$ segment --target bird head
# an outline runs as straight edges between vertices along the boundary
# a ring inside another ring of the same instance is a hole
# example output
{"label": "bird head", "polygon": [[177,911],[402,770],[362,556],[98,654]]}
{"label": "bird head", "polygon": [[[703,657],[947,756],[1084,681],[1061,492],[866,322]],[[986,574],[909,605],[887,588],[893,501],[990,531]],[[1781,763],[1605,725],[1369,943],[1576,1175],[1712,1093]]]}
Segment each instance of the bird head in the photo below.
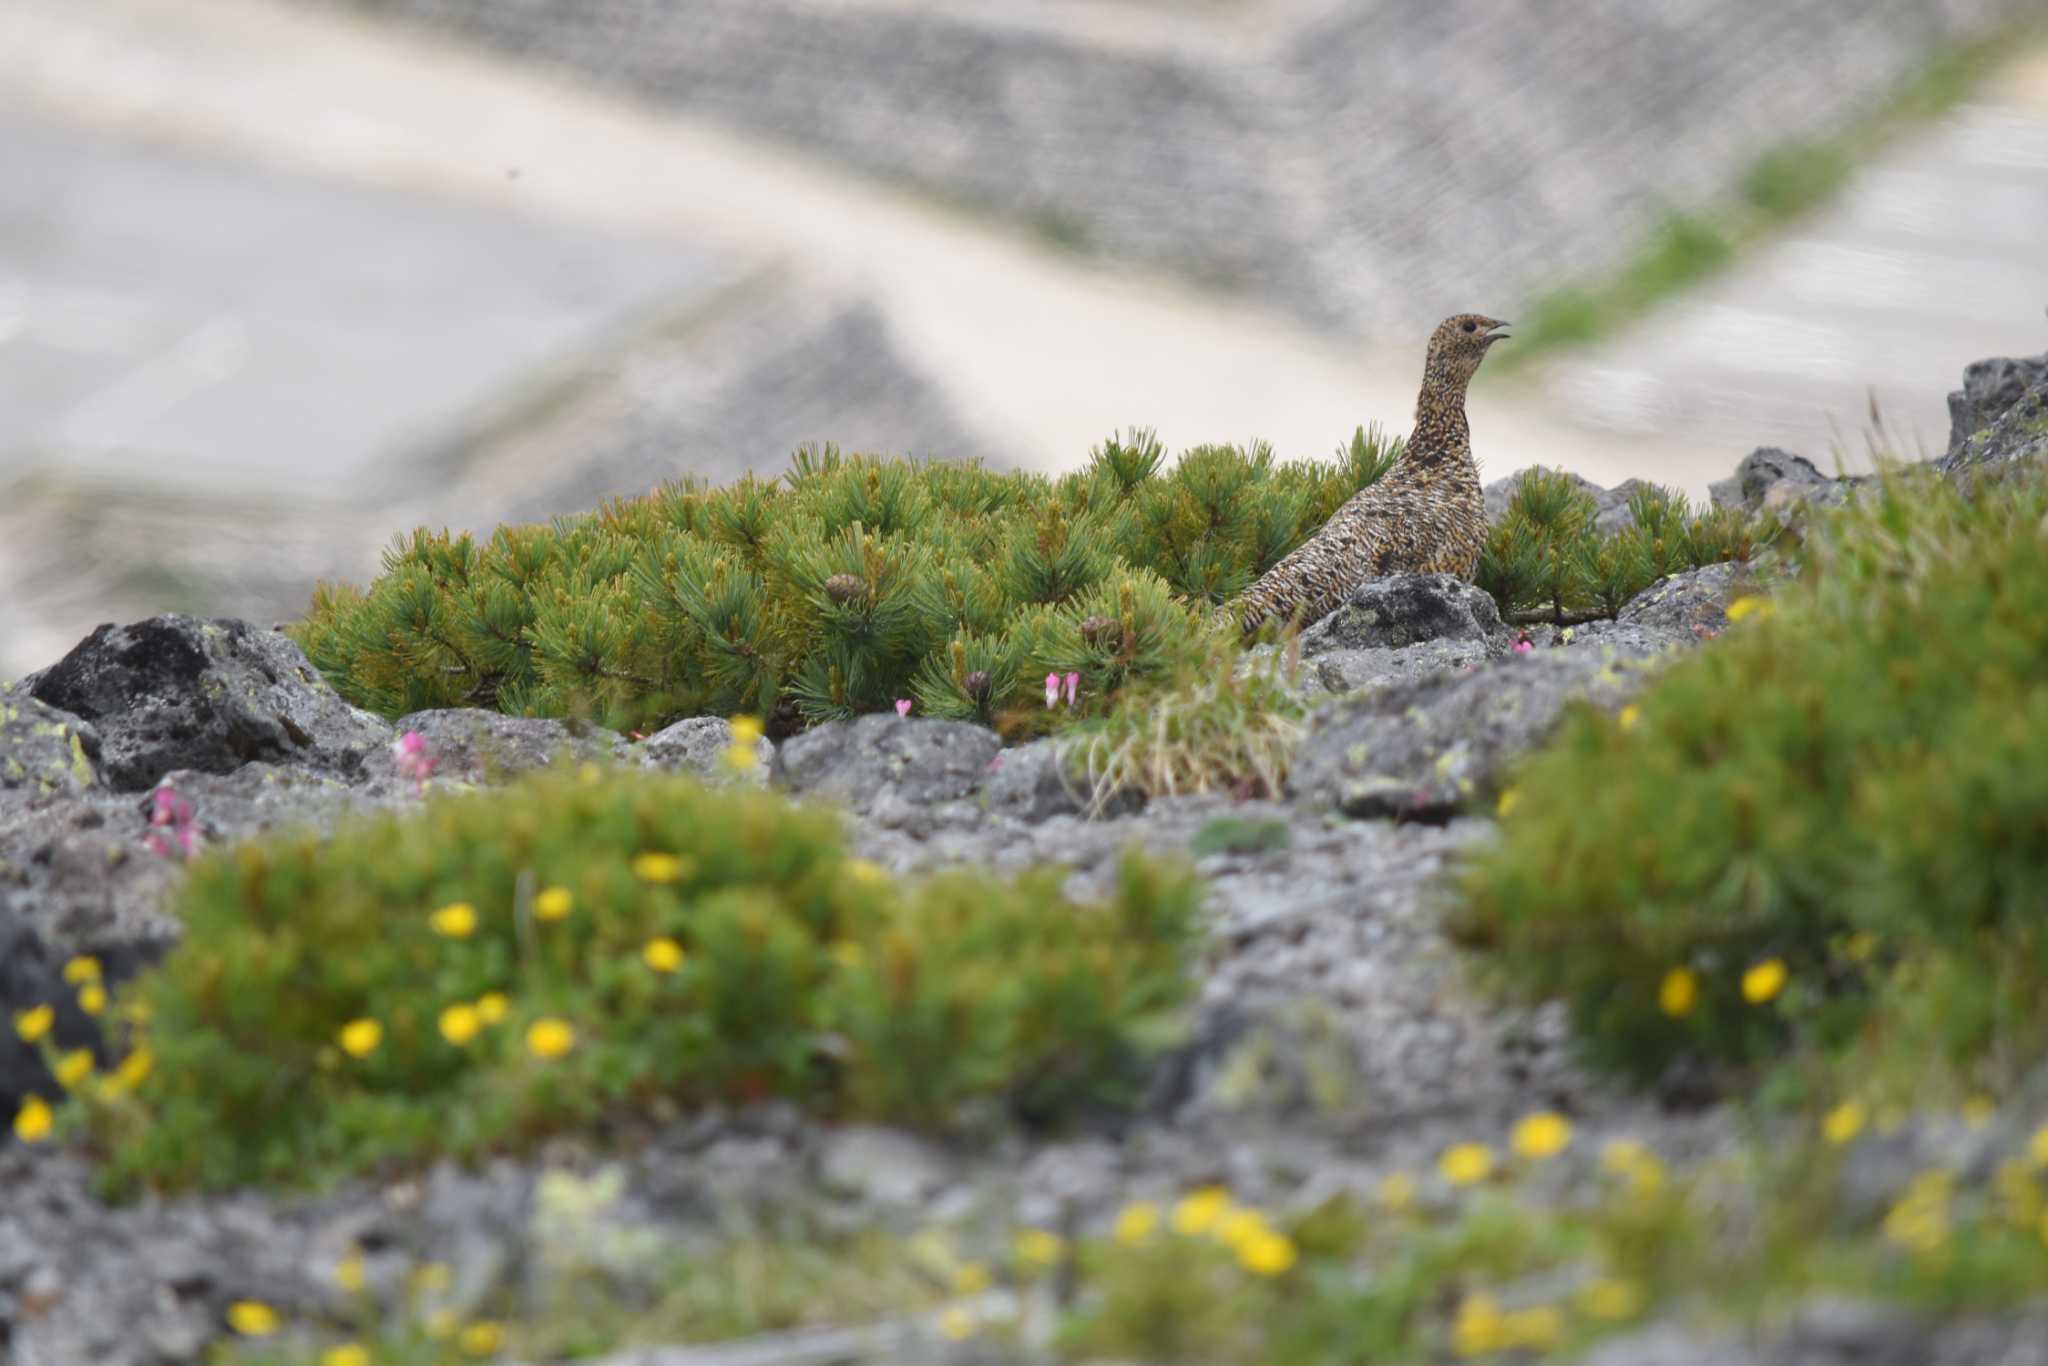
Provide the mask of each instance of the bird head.
{"label": "bird head", "polygon": [[1475,373],[1491,345],[1509,335],[1499,330],[1511,324],[1482,315],[1467,313],[1446,318],[1435,330],[1430,339],[1427,368],[1429,373],[1462,382],[1467,381]]}

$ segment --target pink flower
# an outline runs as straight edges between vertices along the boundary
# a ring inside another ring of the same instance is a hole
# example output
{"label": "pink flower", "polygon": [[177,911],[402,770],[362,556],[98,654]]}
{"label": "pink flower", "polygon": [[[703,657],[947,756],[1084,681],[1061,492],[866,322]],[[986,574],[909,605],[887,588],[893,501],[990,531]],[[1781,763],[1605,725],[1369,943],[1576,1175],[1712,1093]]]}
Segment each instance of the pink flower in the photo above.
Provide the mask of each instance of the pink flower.
{"label": "pink flower", "polygon": [[913,705],[912,698],[900,698],[895,701],[895,709],[899,717],[906,717],[910,714]]}
{"label": "pink flower", "polygon": [[1520,633],[1512,648],[1514,653],[1518,655],[1526,654],[1532,651],[1533,643],[1526,631]]}
{"label": "pink flower", "polygon": [[145,840],[145,847],[158,856],[188,858],[201,846],[202,837],[195,823],[195,813],[192,803],[168,784],[154,790],[149,823],[150,831]]}
{"label": "pink flower", "polygon": [[1070,709],[1076,704],[1080,678],[1078,672],[1069,672],[1065,679],[1065,691],[1067,704]]}
{"label": "pink flower", "polygon": [[395,766],[400,775],[413,780],[418,791],[423,791],[425,781],[431,776],[437,766],[437,761],[428,753],[424,736],[416,731],[407,731],[391,745]]}
{"label": "pink flower", "polygon": [[1060,678],[1058,672],[1051,672],[1046,676],[1045,689],[1046,707],[1050,709],[1056,705],[1059,699],[1061,687]]}

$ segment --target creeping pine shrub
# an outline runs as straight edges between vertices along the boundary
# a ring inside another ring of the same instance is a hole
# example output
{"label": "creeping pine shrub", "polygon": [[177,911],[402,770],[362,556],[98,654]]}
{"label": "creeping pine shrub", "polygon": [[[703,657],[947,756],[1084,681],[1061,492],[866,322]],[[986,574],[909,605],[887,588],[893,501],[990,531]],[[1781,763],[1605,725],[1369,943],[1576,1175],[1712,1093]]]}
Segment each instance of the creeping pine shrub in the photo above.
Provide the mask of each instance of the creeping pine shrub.
{"label": "creeping pine shrub", "polygon": [[1570,475],[1534,467],[1523,473],[1505,515],[1491,527],[1473,582],[1493,596],[1502,614],[1511,619],[1565,622],[1614,616],[1629,600],[1665,575],[1724,561],[1749,561],[1777,532],[1774,519],[1753,520],[1731,509],[1717,508],[1695,513],[1682,493],[1647,485],[1631,496],[1629,524],[1615,533],[1601,533],[1596,524],[1597,504]]}
{"label": "creeping pine shrub", "polygon": [[1125,686],[1163,682],[1192,658],[1208,608],[1235,595],[1322,525],[1338,505],[1386,471],[1400,443],[1361,429],[1331,462],[1279,462],[1266,445],[1197,447],[1166,470],[1163,449],[1147,432],[1102,443],[1084,468],[1061,478],[805,450],[780,480],[747,479],[716,489],[684,483],[547,526],[502,527],[485,541],[419,529],[386,552],[383,575],[367,588],[323,586],[294,634],[323,675],[350,701],[390,716],[430,707],[481,706],[524,715],[586,715],[619,726],[651,727],[686,714],[761,712],[777,731],[914,702],[920,713],[986,722],[1027,719],[1045,673],[1081,673],[1076,715],[1102,714]]}
{"label": "creeping pine shrub", "polygon": [[218,1188],[251,1181],[294,1182],[449,1153],[468,1156],[562,1130],[590,1130],[699,1104],[781,1096],[823,1113],[938,1125],[994,1103],[1046,1118],[1079,1101],[1113,1098],[1133,1052],[1182,996],[1195,893],[1190,879],[1133,857],[1106,902],[1070,903],[1055,872],[1007,880],[969,872],[903,884],[845,853],[834,818],[769,795],[707,790],[686,779],[587,772],[542,774],[503,792],[431,801],[417,817],[381,816],[344,825],[329,838],[284,836],[201,857],[177,896],[183,941],[135,990],[155,1066],[133,1092],[96,1105],[89,1117],[114,1187]]}
{"label": "creeping pine shrub", "polygon": [[1876,494],[1819,521],[1807,534],[1805,576],[1772,604],[1738,603],[1724,640],[1670,667],[1621,719],[1582,712],[1520,777],[1501,841],[1469,870],[1467,931],[1494,949],[1493,970],[1529,992],[1567,997],[1583,1036],[1600,1056],[1635,1073],[1653,1073],[1684,1049],[1740,1064],[1806,1045],[1817,1059],[1853,1044],[1867,1076],[1997,1090],[2048,1053],[2048,569],[2048,493],[2041,482],[2011,482],[1969,498],[1934,476],[1890,475]]}

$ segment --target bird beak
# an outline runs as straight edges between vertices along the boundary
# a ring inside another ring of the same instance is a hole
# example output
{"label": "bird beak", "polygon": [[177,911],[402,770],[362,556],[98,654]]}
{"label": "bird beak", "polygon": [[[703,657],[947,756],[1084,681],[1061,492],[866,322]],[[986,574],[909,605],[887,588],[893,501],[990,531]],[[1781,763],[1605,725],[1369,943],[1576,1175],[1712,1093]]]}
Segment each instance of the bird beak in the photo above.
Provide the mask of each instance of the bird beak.
{"label": "bird beak", "polygon": [[1485,339],[1488,345],[1501,340],[1509,339],[1510,335],[1497,329],[1513,326],[1511,323],[1497,320],[1488,324],[1488,334]]}

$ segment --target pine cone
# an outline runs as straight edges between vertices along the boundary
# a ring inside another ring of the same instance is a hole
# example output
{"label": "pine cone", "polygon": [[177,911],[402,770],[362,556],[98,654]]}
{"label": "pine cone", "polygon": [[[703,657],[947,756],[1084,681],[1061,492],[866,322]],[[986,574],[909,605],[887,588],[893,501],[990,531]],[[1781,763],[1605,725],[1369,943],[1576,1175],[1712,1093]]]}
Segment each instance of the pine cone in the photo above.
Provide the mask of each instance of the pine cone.
{"label": "pine cone", "polygon": [[1087,618],[1080,624],[1080,632],[1084,641],[1092,646],[1113,647],[1120,643],[1122,632],[1121,623],[1117,619],[1098,615]]}
{"label": "pine cone", "polygon": [[964,689],[967,696],[976,701],[985,701],[989,693],[991,681],[988,672],[981,670],[976,670],[967,674],[964,680]]}
{"label": "pine cone", "polygon": [[868,595],[867,583],[860,576],[842,573],[831,576],[825,583],[826,594],[838,605],[847,605],[863,599]]}

